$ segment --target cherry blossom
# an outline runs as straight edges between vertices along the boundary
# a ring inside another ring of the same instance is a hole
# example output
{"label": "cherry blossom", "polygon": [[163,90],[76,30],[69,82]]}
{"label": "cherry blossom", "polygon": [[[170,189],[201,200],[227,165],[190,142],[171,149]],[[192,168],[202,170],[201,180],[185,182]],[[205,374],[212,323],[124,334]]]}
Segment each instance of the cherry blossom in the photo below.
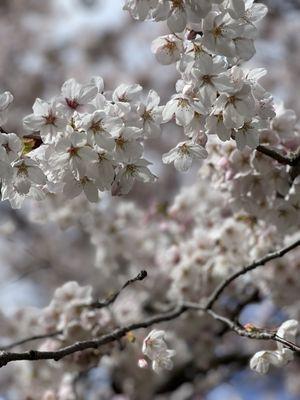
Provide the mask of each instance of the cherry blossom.
{"label": "cherry blossom", "polygon": [[33,106],[33,114],[29,115],[24,118],[23,123],[25,128],[30,131],[39,133],[44,143],[55,143],[58,139],[58,134],[63,132],[67,124],[67,120],[64,116],[62,108],[59,103],[55,100],[49,103],[37,98]]}
{"label": "cherry blossom", "polygon": [[165,332],[161,330],[157,330],[153,329],[143,341],[142,351],[146,356],[152,360],[152,368],[156,373],[160,373],[162,369],[172,369],[173,363],[171,359],[176,353],[175,350],[171,350],[167,348],[167,345],[165,341]]}
{"label": "cherry blossom", "polygon": [[[282,367],[289,363],[289,362],[293,360],[293,351],[287,348],[280,342],[278,342],[278,350],[274,351],[260,351],[253,356],[250,361],[250,368],[256,371],[261,374],[266,374],[269,370],[269,366],[273,365],[277,367]],[[296,335],[298,327],[298,321],[294,320],[286,320],[278,329],[276,335],[280,338],[293,343],[295,342]]]}
{"label": "cherry blossom", "polygon": [[174,167],[180,171],[187,171],[191,166],[194,158],[198,158],[203,159],[207,157],[208,155],[207,151],[202,146],[192,142],[193,141],[187,142],[180,142],[176,147],[172,149],[167,153],[163,155],[163,162],[167,164],[174,162]]}

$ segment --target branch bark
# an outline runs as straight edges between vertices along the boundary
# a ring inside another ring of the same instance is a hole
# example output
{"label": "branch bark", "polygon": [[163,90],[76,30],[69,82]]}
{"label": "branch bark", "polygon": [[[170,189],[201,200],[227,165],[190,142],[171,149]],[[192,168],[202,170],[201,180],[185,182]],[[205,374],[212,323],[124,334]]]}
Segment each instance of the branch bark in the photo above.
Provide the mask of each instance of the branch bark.
{"label": "branch bark", "polygon": [[288,157],[283,155],[272,149],[263,145],[259,145],[256,149],[256,150],[269,157],[272,158],[281,164],[286,165],[292,166],[293,167],[299,164],[300,162],[300,153],[292,157]]}

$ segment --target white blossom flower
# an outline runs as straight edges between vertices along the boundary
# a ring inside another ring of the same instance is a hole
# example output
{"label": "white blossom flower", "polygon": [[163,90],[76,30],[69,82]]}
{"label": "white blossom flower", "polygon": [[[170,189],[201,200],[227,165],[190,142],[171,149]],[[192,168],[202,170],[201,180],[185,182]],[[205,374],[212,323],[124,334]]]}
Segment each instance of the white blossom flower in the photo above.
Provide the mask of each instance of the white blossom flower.
{"label": "white blossom flower", "polygon": [[200,57],[194,65],[191,73],[195,81],[196,86],[199,87],[199,91],[200,97],[204,98],[204,102],[210,105],[215,101],[218,92],[223,92],[233,87],[228,75],[223,73],[226,71],[226,67],[225,62],[221,58],[217,59],[212,57]]}
{"label": "white blossom flower", "polygon": [[82,119],[82,127],[87,133],[87,140],[90,145],[97,145],[103,149],[110,151],[114,148],[114,140],[111,133],[119,131],[124,125],[123,121],[117,117],[110,117],[105,110],[98,110],[93,113],[84,115]]}
{"label": "white blossom flower", "polygon": [[[269,371],[270,365],[273,365],[277,367],[281,367],[285,365],[289,362],[290,355],[289,350],[286,354],[286,352],[282,353],[283,352],[276,350],[278,351],[260,351],[256,353],[255,354],[251,359],[250,362],[250,368],[261,374],[265,374]],[[289,349],[284,349],[287,350]]]}
{"label": "white blossom flower", "polygon": [[163,112],[163,116],[164,122],[168,122],[175,114],[176,122],[179,126],[186,126],[191,123],[191,122],[194,117],[195,109],[191,101],[187,96],[183,96],[175,95],[165,106]]}
{"label": "white blossom flower", "polygon": [[141,95],[142,89],[142,87],[138,84],[134,84],[130,85],[126,84],[120,84],[114,91],[112,96],[112,100],[117,104],[122,103],[133,103],[139,100]]}
{"label": "white blossom flower", "polygon": [[6,179],[2,180],[2,189],[1,187],[2,200],[9,200],[13,208],[19,208],[22,204],[26,196],[37,200],[41,200],[45,198],[42,188],[46,183],[46,178],[42,170],[38,166],[36,162],[27,157],[25,157],[12,163],[12,169]]}
{"label": "white blossom flower", "polygon": [[44,185],[46,182],[46,178],[44,174],[41,169],[37,166],[36,162],[27,157],[16,161],[12,165],[14,170],[13,185],[17,192],[21,194],[27,194],[29,191],[32,183],[39,185]]}
{"label": "white blossom flower", "polygon": [[87,166],[89,162],[98,160],[97,154],[91,147],[87,146],[87,136],[85,132],[79,132],[74,130],[69,126],[68,135],[59,140],[55,146],[55,152],[50,156],[50,160],[54,165],[55,168],[65,169],[70,168],[74,174],[79,174],[80,176],[84,176]]}
{"label": "white blossom flower", "polygon": [[66,197],[72,199],[78,196],[83,191],[87,198],[90,202],[98,202],[99,198],[98,193],[98,189],[95,184],[93,180],[86,176],[83,176],[77,179],[70,173],[65,175],[64,181],[65,179],[65,184],[63,188],[63,192]]}
{"label": "white blossom flower", "polygon": [[[297,320],[291,319],[292,320],[288,320],[281,324],[277,331],[276,335],[281,338],[292,343],[295,343],[297,333],[299,324]],[[277,343],[279,350],[283,349],[284,348],[282,343]]]}
{"label": "white blossom flower", "polygon": [[[172,1],[168,1],[161,3],[161,7],[156,11],[155,16],[156,20],[165,19],[166,15],[167,24],[171,32],[181,32],[185,29],[187,21],[186,9],[185,7],[184,0],[178,0],[174,1],[170,0]],[[161,10],[163,19],[160,15]]]}
{"label": "white blossom flower", "polygon": [[216,12],[210,12],[204,20],[203,23],[203,44],[207,49],[216,54],[221,54],[230,57],[234,56],[235,50],[235,46],[233,40],[234,38],[238,37],[241,30],[239,26],[235,21],[231,19],[230,15],[226,11],[220,14]]}
{"label": "white blossom flower", "polygon": [[299,212],[288,202],[282,199],[276,199],[273,204],[272,210],[270,211],[269,218],[270,222],[276,225],[278,229],[283,231],[287,229],[295,224],[298,225],[295,221],[299,221]]}
{"label": "white blossom flower", "polygon": [[235,131],[234,136],[235,139],[239,150],[243,150],[245,146],[247,146],[253,149],[255,149],[259,144],[259,135],[261,130],[267,127],[263,120],[255,119],[251,119],[253,120],[245,120],[243,126],[239,128],[239,129]]}
{"label": "white blossom flower", "polygon": [[124,167],[120,169],[116,176],[115,181],[118,187],[118,194],[127,194],[131,189],[133,185],[135,180],[137,180],[145,183],[148,182],[153,182],[157,179],[155,175],[153,175],[147,166],[151,163],[144,159],[138,159],[124,164]]}
{"label": "white blossom flower", "polygon": [[8,163],[12,163],[14,161],[18,158],[22,151],[23,146],[22,142],[18,136],[14,133],[0,133],[0,159]]}
{"label": "white blossom flower", "polygon": [[26,116],[23,120],[23,124],[26,129],[34,132],[38,131],[44,143],[53,143],[57,140],[57,136],[58,132],[63,132],[64,128],[66,127],[67,121],[62,112],[62,108],[56,99],[48,103],[38,98],[37,98],[33,106],[33,114]]}
{"label": "white blossom flower", "polygon": [[101,151],[98,154],[98,158],[97,162],[91,163],[88,168],[88,176],[94,179],[96,187],[101,191],[110,190],[115,176],[114,164],[111,156],[107,152]]}
{"label": "white blossom flower", "polygon": [[253,24],[259,21],[266,15],[268,9],[265,4],[259,3],[254,3],[254,0],[229,0],[229,6],[228,10],[229,10],[231,16],[236,19],[241,18],[245,22],[250,23],[248,24]]}
{"label": "white blossom flower", "polygon": [[235,93],[226,94],[224,93],[219,96],[215,103],[214,109],[214,113],[223,112],[223,117],[224,125],[228,128],[241,128],[246,120],[253,117],[255,114],[255,100],[252,94],[251,87],[250,85],[244,84],[241,90]]}
{"label": "white blossom flower", "polygon": [[205,128],[205,132],[208,134],[217,134],[217,135],[221,141],[226,141],[230,140],[232,133],[232,129],[228,128],[224,125],[224,122],[223,113],[221,112],[217,114],[214,113],[208,116],[206,120]]}
{"label": "white blossom flower", "polygon": [[295,110],[285,109],[283,104],[281,103],[275,107],[276,115],[273,119],[271,125],[273,130],[275,130],[280,136],[285,137],[289,137],[293,135],[294,134],[297,117],[294,111]]}
{"label": "white blossom flower", "polygon": [[[273,365],[277,367],[282,367],[286,365],[293,360],[293,351],[288,348],[284,347],[284,344],[280,342],[277,342],[277,346],[278,350],[274,351],[259,351],[251,358],[250,363],[250,368],[261,374],[264,374],[268,372],[270,365]],[[294,320],[287,320],[279,327],[277,331],[276,336],[289,342],[293,343],[295,342],[298,326],[298,321]]]}
{"label": "white blossom flower", "polygon": [[155,56],[158,62],[163,65],[168,65],[174,63],[179,60],[182,52],[183,48],[182,40],[179,39],[173,34],[159,37],[152,42],[151,49]]}
{"label": "white blossom flower", "polygon": [[91,111],[92,107],[88,104],[94,99],[98,92],[97,86],[91,83],[84,85],[79,84],[75,79],[68,79],[63,85],[61,90],[62,98],[61,102],[64,107],[65,112],[71,115],[76,111],[80,113]]}
{"label": "white blossom flower", "polygon": [[146,137],[154,137],[154,138],[159,136],[161,132],[160,124],[162,123],[162,118],[163,106],[159,106],[160,98],[156,92],[152,90],[150,90],[148,95],[145,101],[145,104],[141,103],[138,105],[137,110],[138,113],[141,117],[143,121],[143,135]]}
{"label": "white blossom flower", "polygon": [[126,161],[137,158],[142,156],[143,151],[143,147],[141,143],[137,139],[141,138],[141,129],[134,127],[126,127],[113,136],[115,142],[115,146],[114,150],[116,161]]}
{"label": "white blossom flower", "polygon": [[187,171],[191,166],[194,158],[202,159],[207,158],[208,154],[204,147],[195,143],[191,141],[185,142],[180,142],[175,148],[171,149],[168,153],[164,154],[162,159],[165,164],[174,163],[175,168],[180,171]]}
{"label": "white blossom flower", "polygon": [[161,372],[162,369],[172,369],[173,365],[171,358],[176,354],[175,350],[169,350],[165,341],[165,331],[153,329],[143,341],[142,351],[152,362],[152,366],[153,370],[157,373]]}
{"label": "white blossom flower", "polygon": [[102,94],[104,90],[104,82],[102,77],[100,76],[95,76],[91,78],[90,83],[96,87],[99,94]]}
{"label": "white blossom flower", "polygon": [[158,2],[158,0],[125,0],[125,5],[124,3],[123,9],[129,11],[133,18],[140,20],[144,20],[148,18],[150,14],[151,9],[153,9],[157,6]]}

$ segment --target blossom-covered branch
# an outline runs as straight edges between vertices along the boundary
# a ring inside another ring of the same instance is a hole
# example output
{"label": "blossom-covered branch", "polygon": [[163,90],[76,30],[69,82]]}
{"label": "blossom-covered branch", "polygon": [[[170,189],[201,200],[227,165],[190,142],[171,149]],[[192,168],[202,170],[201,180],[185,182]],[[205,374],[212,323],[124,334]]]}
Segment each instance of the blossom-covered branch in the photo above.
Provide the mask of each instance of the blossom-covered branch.
{"label": "blossom-covered branch", "polygon": [[102,336],[98,339],[89,340],[78,342],[56,351],[43,351],[31,350],[24,352],[6,352],[4,351],[0,353],[0,368],[13,361],[30,360],[30,361],[45,360],[53,360],[57,361],[71,354],[89,349],[96,349],[107,344],[118,340],[124,337],[128,333],[143,328],[147,328],[160,323],[174,320],[187,311],[201,311],[209,314],[212,318],[225,324],[233,331],[239,335],[252,339],[265,340],[271,340],[279,342],[283,344],[292,350],[299,352],[300,347],[277,336],[276,332],[258,331],[250,331],[231,320],[212,311],[204,307],[199,304],[187,302],[183,302],[172,310],[155,316],[140,322],[135,323],[116,329],[112,332]]}
{"label": "blossom-covered branch", "polygon": [[[103,300],[95,300],[84,306],[86,307],[98,309],[105,307],[107,307],[113,303],[124,289],[135,282],[141,281],[147,277],[147,273],[144,269],[138,273],[138,275],[126,281],[120,289]],[[55,337],[61,334],[63,334],[63,330],[57,330],[57,331],[36,335],[29,336],[28,338],[24,338],[11,343],[6,345],[0,346],[0,351],[5,351],[17,346],[28,343],[32,341],[40,340]]]}
{"label": "blossom-covered branch", "polygon": [[[188,310],[193,311],[201,311],[206,313],[216,320],[221,322],[226,325],[229,329],[241,336],[247,337],[252,339],[269,340],[280,342],[289,348],[294,351],[299,351],[300,348],[296,345],[279,337],[276,332],[272,332],[257,330],[249,330],[232,320],[226,317],[219,315],[210,309],[226,287],[237,278],[270,261],[283,256],[300,245],[300,240],[298,240],[278,251],[272,253],[256,261],[245,267],[240,268],[239,270],[231,275],[220,284],[212,294],[205,305],[189,302],[183,302],[179,305],[174,305],[170,311],[159,314],[140,322],[135,323],[116,329],[112,332],[104,335],[100,338],[78,342],[56,351],[42,351],[32,350],[20,353],[11,353],[3,351],[0,356],[0,366],[3,366],[12,361],[23,360],[35,360],[52,359],[56,361],[74,353],[88,349],[96,349],[106,344],[120,339],[130,332],[138,329],[150,327],[156,324],[176,319]],[[112,296],[102,302],[89,302],[87,305],[94,308],[101,308],[110,305],[118,296],[122,290],[132,283],[142,280],[147,276],[146,271],[141,271],[137,276],[129,280]],[[18,344],[22,344],[33,340],[55,336],[63,332],[55,332],[47,335],[41,335],[21,340],[5,347],[8,349]]]}
{"label": "blossom-covered branch", "polygon": [[289,252],[294,249],[300,246],[300,238],[294,242],[280,250],[273,252],[262,258],[250,264],[239,269],[233,273],[227,278],[222,282],[220,284],[211,295],[208,300],[206,304],[207,309],[213,308],[212,307],[217,300],[221,294],[229,284],[240,276],[245,274],[259,267],[264,265],[268,262],[278,258],[282,257]]}

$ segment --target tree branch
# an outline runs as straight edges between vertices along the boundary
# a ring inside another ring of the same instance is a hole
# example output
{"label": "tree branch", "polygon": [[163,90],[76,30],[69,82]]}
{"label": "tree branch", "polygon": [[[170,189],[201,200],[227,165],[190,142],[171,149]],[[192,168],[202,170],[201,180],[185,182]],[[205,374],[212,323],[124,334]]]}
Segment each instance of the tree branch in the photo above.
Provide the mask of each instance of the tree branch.
{"label": "tree branch", "polygon": [[55,351],[40,351],[32,350],[24,352],[4,352],[0,353],[0,368],[13,361],[28,360],[34,361],[39,360],[53,360],[58,361],[67,356],[77,352],[89,349],[96,349],[106,344],[117,341],[123,337],[129,332],[143,328],[147,328],[155,324],[176,319],[185,312],[189,310],[193,311],[201,311],[211,316],[212,318],[225,324],[234,332],[241,336],[261,340],[270,340],[279,342],[283,344],[287,347],[296,352],[300,352],[300,347],[277,336],[275,332],[271,332],[260,330],[249,331],[237,323],[206,308],[196,303],[183,302],[172,310],[155,316],[140,322],[130,324],[126,326],[116,329],[112,332],[105,335],[99,338],[85,341],[77,342],[73,344]]}
{"label": "tree branch", "polygon": [[131,324],[117,329],[112,332],[102,336],[97,339],[93,339],[85,341],[77,342],[73,344],[55,351],[40,351],[32,350],[24,352],[0,352],[0,367],[2,367],[13,361],[28,360],[32,360],[30,361],[51,359],[58,361],[67,356],[77,352],[89,349],[96,349],[104,345],[118,340],[125,336],[129,332],[142,328],[146,328],[158,323],[175,319],[189,309],[183,304],[170,311],[150,318],[143,321]]}
{"label": "tree branch", "polygon": [[3,351],[10,350],[10,349],[19,345],[25,344],[32,341],[38,340],[55,337],[56,336],[63,333],[62,329],[61,331],[57,331],[43,334],[35,335],[25,338],[19,340],[11,343],[7,345],[1,346],[0,347],[0,351]]}
{"label": "tree branch", "polygon": [[[216,320],[223,323],[231,330],[241,336],[253,339],[278,341],[294,351],[300,352],[300,347],[277,336],[276,332],[256,329],[252,330],[246,329],[238,323],[218,314],[211,310],[212,306],[227,286],[234,280],[240,276],[256,268],[265,264],[269,261],[279,258],[300,245],[299,239],[288,246],[278,251],[271,253],[247,266],[243,267],[224,280],[215,290],[209,298],[205,305],[196,303],[184,302],[168,311],[154,316],[145,320],[116,329],[112,332],[104,335],[99,338],[78,342],[55,351],[40,351],[32,350],[18,353],[4,351],[0,353],[0,367],[4,366],[10,362],[21,360],[41,360],[52,359],[57,361],[71,354],[89,349],[96,349],[106,344],[119,340],[129,332],[143,328],[147,328],[155,324],[172,320],[177,318],[188,310],[201,311],[209,315]],[[134,278],[129,280],[123,285],[121,289],[107,299],[101,302],[98,301],[94,303],[96,307],[101,307],[111,304],[118,296],[123,289],[133,282],[144,279],[147,275],[146,271],[142,271]],[[25,343],[29,339],[25,339],[19,342]]]}
{"label": "tree branch", "polygon": [[286,165],[292,166],[296,166],[300,161],[300,153],[292,157],[288,157],[283,155],[272,149],[263,145],[259,145],[256,149],[258,151],[271,158],[272,158],[281,164]]}
{"label": "tree branch", "polygon": [[89,305],[89,307],[96,308],[101,308],[106,307],[113,303],[124,289],[128,286],[132,284],[137,281],[141,281],[145,279],[147,276],[147,271],[143,270],[142,269],[137,276],[131,279],[130,279],[117,291],[103,300],[97,300]]}
{"label": "tree branch", "polygon": [[282,257],[287,253],[294,249],[300,245],[300,239],[299,239],[288,246],[278,251],[271,253],[264,257],[248,265],[241,268],[233,273],[222,282],[217,287],[209,297],[205,306],[206,309],[211,309],[214,304],[224,290],[229,284],[240,276],[245,274],[250,271],[256,269],[257,267],[265,265],[269,261]]}
{"label": "tree branch", "polygon": [[[131,284],[137,281],[141,281],[147,277],[147,273],[145,270],[141,270],[137,276],[133,278],[128,280],[119,290],[104,300],[97,300],[88,305],[88,307],[97,308],[101,308],[106,307],[113,303],[117,298],[122,291],[124,289]],[[4,346],[0,346],[0,351],[5,351],[10,349],[19,345],[25,344],[32,341],[49,338],[57,336],[63,333],[63,329],[59,331],[57,331],[43,334],[35,335],[25,338],[16,341]]]}

